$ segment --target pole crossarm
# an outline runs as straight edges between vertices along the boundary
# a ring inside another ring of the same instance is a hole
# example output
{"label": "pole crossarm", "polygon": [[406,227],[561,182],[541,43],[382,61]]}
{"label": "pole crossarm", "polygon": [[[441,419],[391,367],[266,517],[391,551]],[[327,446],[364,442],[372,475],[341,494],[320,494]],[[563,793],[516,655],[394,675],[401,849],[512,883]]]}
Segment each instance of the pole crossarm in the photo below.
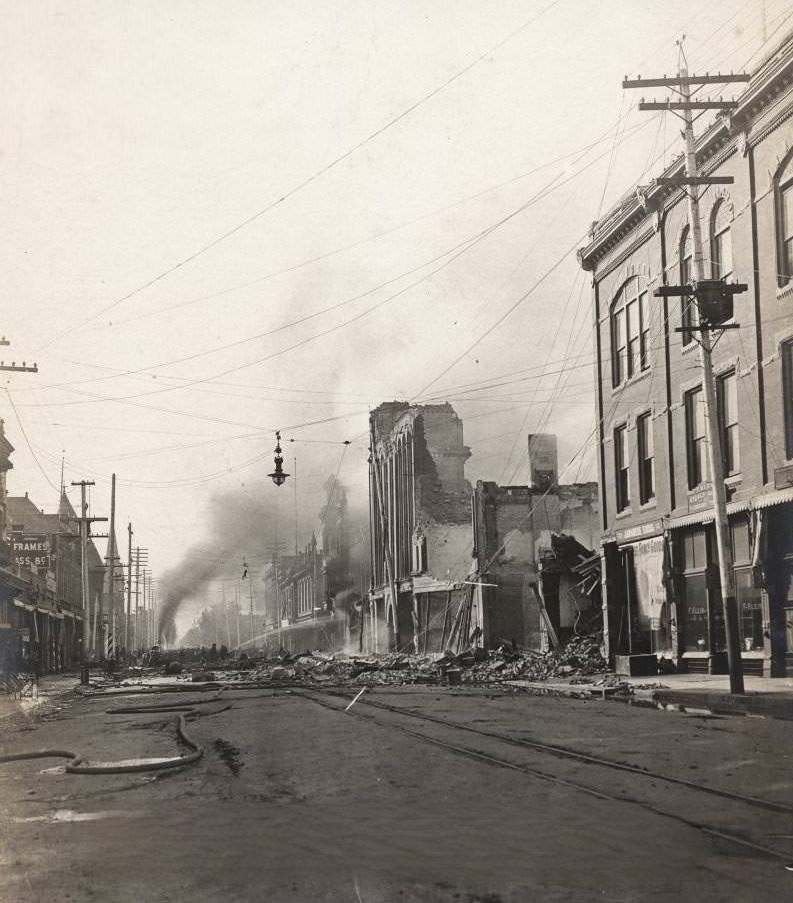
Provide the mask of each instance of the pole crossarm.
{"label": "pole crossarm", "polygon": [[733,184],[735,179],[731,176],[680,176],[678,177],[659,177],[654,181],[660,186],[668,186],[675,187],[709,185],[720,185]]}
{"label": "pole crossarm", "polygon": [[685,84],[692,85],[739,83],[747,83],[750,79],[749,73],[725,74],[717,73],[713,75],[707,73],[703,76],[689,75],[684,78],[680,76],[642,79],[639,75],[636,79],[625,78],[622,83],[622,88],[663,87],[681,86]]}
{"label": "pole crossarm", "polygon": [[738,105],[738,101],[734,100],[729,101],[709,100],[679,101],[668,100],[660,101],[640,101],[637,108],[641,111],[684,110],[690,111],[694,109],[703,110],[713,109],[724,110],[729,110],[736,109]]}
{"label": "pole crossarm", "polygon": [[[696,295],[696,284],[687,284],[685,285],[670,285],[660,286],[655,289],[653,293],[654,297],[670,297],[685,296],[690,297]],[[725,284],[720,288],[722,292],[729,295],[742,293],[748,290],[748,285],[744,283]]]}
{"label": "pole crossarm", "polygon": [[21,365],[17,365],[14,361],[9,365],[5,364],[5,362],[0,362],[0,371],[21,372],[27,372],[38,373],[38,368],[36,363],[31,367],[27,366],[25,362]]}

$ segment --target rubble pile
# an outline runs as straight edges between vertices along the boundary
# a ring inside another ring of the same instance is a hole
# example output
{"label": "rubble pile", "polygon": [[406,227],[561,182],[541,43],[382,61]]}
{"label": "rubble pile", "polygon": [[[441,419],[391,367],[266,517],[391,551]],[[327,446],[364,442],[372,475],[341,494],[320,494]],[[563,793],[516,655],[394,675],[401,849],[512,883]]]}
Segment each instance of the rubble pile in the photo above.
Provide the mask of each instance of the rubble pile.
{"label": "rubble pile", "polygon": [[[489,654],[486,661],[474,663],[463,671],[463,681],[473,683],[514,680],[541,681],[556,678],[577,678],[607,671],[608,666],[602,655],[599,635],[575,637],[562,647],[544,653],[515,650],[508,650],[503,647]],[[466,653],[457,658],[465,663]]]}
{"label": "rubble pile", "polygon": [[556,678],[575,679],[605,672],[609,669],[601,653],[599,635],[575,637],[558,649],[544,653],[501,647],[495,651],[473,648],[460,654],[418,655],[390,653],[361,657],[310,652],[295,654],[283,652],[275,661],[259,662],[247,679],[373,686],[443,683],[491,684],[517,680],[540,681]]}

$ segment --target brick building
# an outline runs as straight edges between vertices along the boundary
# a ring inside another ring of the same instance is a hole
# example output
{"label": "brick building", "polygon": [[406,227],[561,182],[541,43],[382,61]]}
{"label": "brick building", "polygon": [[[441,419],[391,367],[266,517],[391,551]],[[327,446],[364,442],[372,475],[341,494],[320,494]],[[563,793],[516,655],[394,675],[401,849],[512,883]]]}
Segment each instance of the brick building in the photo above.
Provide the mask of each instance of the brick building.
{"label": "brick building", "polygon": [[558,485],[556,439],[552,434],[529,435],[529,458],[531,484],[527,486],[499,486],[492,482],[478,481],[473,494],[474,562],[475,570],[470,633],[475,633],[480,645],[494,647],[505,641],[536,650],[548,647],[548,633],[541,606],[545,609],[557,636],[564,641],[583,619],[590,626],[594,597],[579,591],[580,578],[569,569],[593,551],[599,539],[598,508],[598,488],[596,483]]}
{"label": "brick building", "polygon": [[370,413],[370,510],[372,583],[364,628],[366,646],[375,651],[391,649],[420,652],[441,650],[450,626],[450,613],[458,609],[468,588],[466,581],[471,569],[472,536],[471,525],[471,487],[464,475],[464,465],[471,452],[463,442],[463,424],[449,404],[413,405],[406,402],[387,402]]}
{"label": "brick building", "polygon": [[[613,655],[671,659],[683,669],[714,672],[726,669],[725,642],[707,460],[701,373],[695,334],[675,331],[694,322],[697,311],[683,299],[653,297],[656,287],[691,282],[691,243],[686,200],[681,190],[655,181],[635,189],[591,229],[589,242],[579,253],[581,265],[593,275],[602,541],[608,645]],[[734,184],[708,187],[701,195],[700,214],[708,276],[748,284],[748,291],[735,297],[734,321],[741,328],[723,332],[712,352],[738,598],[741,645],[745,673],[772,675],[793,674],[793,209],[793,92],[793,33],[754,70],[731,115],[720,116],[697,140],[697,168],[702,175],[734,177]],[[661,175],[673,179],[684,172],[681,157]]]}

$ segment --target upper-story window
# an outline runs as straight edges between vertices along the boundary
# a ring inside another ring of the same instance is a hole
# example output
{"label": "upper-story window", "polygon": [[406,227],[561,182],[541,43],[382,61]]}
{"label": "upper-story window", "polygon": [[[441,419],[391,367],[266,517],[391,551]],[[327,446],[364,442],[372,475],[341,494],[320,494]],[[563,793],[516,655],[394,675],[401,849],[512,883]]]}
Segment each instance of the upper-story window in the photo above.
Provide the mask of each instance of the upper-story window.
{"label": "upper-story window", "polygon": [[639,372],[649,368],[649,312],[648,293],[646,287],[642,285],[638,277],[632,277],[624,284],[611,305],[611,316],[612,380],[614,387],[618,386]]}
{"label": "upper-story window", "polygon": [[686,432],[686,439],[689,489],[694,489],[709,478],[709,470],[707,456],[705,410],[705,402],[702,388],[699,387],[686,393],[685,398]]}
{"label": "upper-story window", "polygon": [[733,261],[731,231],[732,211],[731,205],[726,199],[721,199],[716,203],[711,214],[710,225],[711,272],[714,279],[726,279],[733,273]]}
{"label": "upper-story window", "polygon": [[616,505],[617,513],[625,510],[630,504],[630,459],[628,445],[627,424],[622,424],[614,429],[614,461],[615,473]]}
{"label": "upper-story window", "polygon": [[782,384],[785,437],[785,450],[787,460],[793,459],[793,338],[781,343]]}
{"label": "upper-story window", "polygon": [[785,286],[793,277],[793,149],[781,166],[774,180],[776,234],[777,236],[777,277],[779,286]]}
{"label": "upper-story window", "polygon": [[[679,279],[680,285],[690,285],[694,277],[693,268],[693,244],[689,226],[686,226],[681,235],[678,251],[679,267]],[[684,329],[689,329],[698,324],[698,311],[693,297],[682,296],[681,301],[682,306],[681,325]],[[688,345],[693,339],[691,332],[685,331],[681,333],[683,346]]]}
{"label": "upper-story window", "polygon": [[723,466],[725,476],[733,476],[741,471],[740,459],[737,385],[737,373],[733,370],[717,378],[717,387],[718,420],[721,438]]}
{"label": "upper-story window", "polygon": [[640,503],[645,504],[652,500],[655,496],[654,450],[653,433],[653,426],[651,412],[646,412],[636,418],[636,427],[638,448],[639,486]]}

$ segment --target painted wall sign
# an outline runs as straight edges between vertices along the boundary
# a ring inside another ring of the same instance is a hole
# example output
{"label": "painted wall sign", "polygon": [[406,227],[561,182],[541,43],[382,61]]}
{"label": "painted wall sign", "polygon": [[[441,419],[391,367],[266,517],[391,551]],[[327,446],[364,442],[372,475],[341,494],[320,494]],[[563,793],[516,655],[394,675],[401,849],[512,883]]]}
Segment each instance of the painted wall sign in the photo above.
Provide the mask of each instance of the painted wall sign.
{"label": "painted wall sign", "polygon": [[22,534],[11,534],[9,538],[14,562],[18,567],[30,570],[46,569],[51,570],[52,560],[50,538],[45,534],[26,535]]}

